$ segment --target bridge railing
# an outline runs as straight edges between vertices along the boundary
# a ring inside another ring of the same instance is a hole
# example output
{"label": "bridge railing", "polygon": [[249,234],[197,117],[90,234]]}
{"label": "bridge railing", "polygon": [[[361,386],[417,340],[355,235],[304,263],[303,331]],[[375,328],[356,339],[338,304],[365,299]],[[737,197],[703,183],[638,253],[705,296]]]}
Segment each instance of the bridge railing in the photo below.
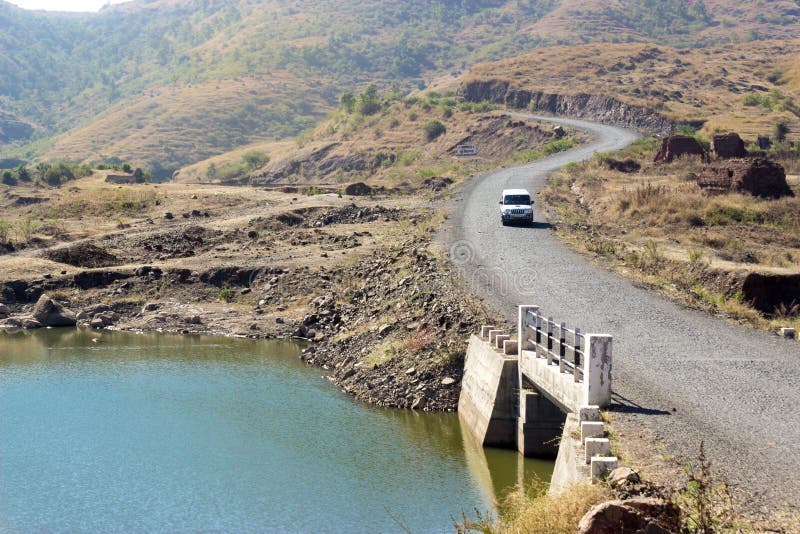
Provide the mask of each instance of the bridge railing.
{"label": "bridge railing", "polygon": [[[586,334],[578,327],[568,328],[566,322],[558,322],[551,316],[544,315],[538,306],[519,306],[518,349],[521,358],[524,353],[535,355],[535,361],[540,361],[548,369],[554,369],[557,364],[559,374],[571,376],[573,382],[580,385],[581,404],[605,406],[610,402],[611,392],[611,370],[612,340],[611,336],[598,334]],[[520,368],[528,368],[526,364]]]}
{"label": "bridge railing", "polygon": [[526,309],[528,320],[525,325],[527,328],[523,335],[527,336],[527,346],[532,346],[538,357],[546,358],[548,365],[558,364],[560,372],[572,374],[575,382],[582,382],[584,373],[583,364],[585,357],[584,347],[585,345],[584,336],[579,328],[568,329],[565,322],[557,323],[552,316],[546,317],[540,313],[538,309]]}

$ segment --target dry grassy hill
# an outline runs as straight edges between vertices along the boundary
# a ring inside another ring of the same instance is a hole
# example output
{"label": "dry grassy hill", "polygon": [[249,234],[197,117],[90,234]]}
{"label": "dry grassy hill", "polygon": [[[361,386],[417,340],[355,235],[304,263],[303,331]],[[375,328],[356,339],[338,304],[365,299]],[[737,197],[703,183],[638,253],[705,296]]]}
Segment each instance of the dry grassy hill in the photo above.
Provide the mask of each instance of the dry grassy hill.
{"label": "dry grassy hill", "polygon": [[681,1],[580,0],[560,1],[546,16],[521,30],[533,38],[552,44],[581,44],[600,41],[616,43],[633,42],[654,42],[675,46],[701,46],[723,42],[739,42],[763,39],[791,39],[796,37],[800,13],[800,6],[795,0],[773,0],[742,3],[729,0]]}
{"label": "dry grassy hill", "polygon": [[92,120],[56,138],[52,146],[43,155],[44,160],[75,159],[101,161],[120,154],[151,169],[163,168],[174,169],[183,162],[202,160],[208,157],[260,139],[285,137],[316,124],[323,116],[322,112],[328,105],[312,86],[286,72],[282,72],[274,77],[251,77],[172,86],[154,89],[115,105]]}
{"label": "dry grassy hill", "polygon": [[782,121],[788,123],[792,139],[800,139],[800,40],[754,42],[744,46],[723,45],[709,48],[681,49],[644,44],[594,44],[571,47],[564,46],[542,49],[509,60],[476,65],[463,81],[466,92],[473,92],[472,98],[496,100],[520,90],[565,95],[588,94],[609,96],[628,104],[652,110],[674,121],[703,123],[705,133],[717,130],[736,130],[753,141],[758,134],[770,134],[775,123]]}
{"label": "dry grassy hill", "polygon": [[[459,103],[453,96],[430,94],[405,98],[395,95],[385,95],[377,112],[369,115],[354,112],[336,111],[311,131],[291,141],[256,143],[184,168],[178,173],[178,180],[184,182],[211,182],[218,181],[259,185],[292,185],[340,188],[344,183],[365,182],[371,186],[401,191],[443,188],[477,171],[509,163],[519,163],[572,147],[583,139],[583,134],[571,131],[559,139],[550,124],[516,119],[486,104]],[[460,144],[472,144],[478,148],[478,157],[458,158],[455,148]],[[267,164],[249,168],[246,157],[252,154],[270,157]]]}
{"label": "dry grassy hill", "polygon": [[654,42],[662,46],[704,46],[710,43],[730,42],[731,53],[751,54],[748,41],[796,36],[800,14],[796,1],[785,0],[744,4],[727,0],[626,0],[577,2],[573,0],[411,1],[293,0],[139,0],[106,8],[98,14],[58,14],[25,11],[0,0],[0,102],[0,107],[20,123],[34,126],[0,140],[3,154],[30,160],[65,157],[83,161],[106,155],[121,158],[165,174],[178,167],[260,138],[293,135],[335,107],[337,94],[375,82],[388,87],[395,83],[404,89],[415,89],[445,74],[458,75],[476,62],[510,57],[545,46],[591,42]]}

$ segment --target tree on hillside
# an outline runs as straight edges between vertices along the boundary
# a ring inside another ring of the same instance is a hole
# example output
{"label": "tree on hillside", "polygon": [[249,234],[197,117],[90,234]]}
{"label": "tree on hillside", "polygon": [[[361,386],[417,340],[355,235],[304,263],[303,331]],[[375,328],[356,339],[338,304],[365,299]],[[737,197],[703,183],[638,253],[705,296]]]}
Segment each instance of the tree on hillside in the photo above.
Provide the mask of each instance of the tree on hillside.
{"label": "tree on hillside", "polygon": [[365,115],[371,115],[378,112],[381,106],[377,86],[374,84],[369,84],[360,94],[358,100],[358,111]]}
{"label": "tree on hillside", "polygon": [[29,171],[25,165],[20,165],[16,170],[16,175],[19,180],[27,182],[31,179]]}
{"label": "tree on hillside", "polygon": [[346,92],[341,94],[339,99],[340,107],[345,113],[350,114],[355,110],[356,103],[356,99],[352,92]]}
{"label": "tree on hillside", "polygon": [[787,135],[790,131],[788,125],[785,121],[780,121],[774,125],[773,133],[776,141],[781,142],[785,140]]}
{"label": "tree on hillside", "polygon": [[253,170],[263,166],[267,164],[270,160],[269,156],[265,152],[254,151],[248,153],[244,155],[243,159],[249,170]]}

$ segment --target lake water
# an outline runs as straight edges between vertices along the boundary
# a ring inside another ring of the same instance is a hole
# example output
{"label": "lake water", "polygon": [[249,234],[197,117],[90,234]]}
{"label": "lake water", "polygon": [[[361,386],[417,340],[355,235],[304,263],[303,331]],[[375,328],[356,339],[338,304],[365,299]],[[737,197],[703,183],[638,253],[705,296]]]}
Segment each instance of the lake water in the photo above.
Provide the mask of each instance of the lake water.
{"label": "lake water", "polygon": [[53,329],[36,333],[0,334],[0,532],[173,532],[178,531],[275,532],[452,532],[452,518],[490,509],[496,496],[515,484],[520,476],[550,478],[552,463],[521,459],[514,451],[484,450],[463,434],[456,416],[371,408],[344,395],[323,377],[324,370],[303,365],[298,359],[299,348],[293,343]]}

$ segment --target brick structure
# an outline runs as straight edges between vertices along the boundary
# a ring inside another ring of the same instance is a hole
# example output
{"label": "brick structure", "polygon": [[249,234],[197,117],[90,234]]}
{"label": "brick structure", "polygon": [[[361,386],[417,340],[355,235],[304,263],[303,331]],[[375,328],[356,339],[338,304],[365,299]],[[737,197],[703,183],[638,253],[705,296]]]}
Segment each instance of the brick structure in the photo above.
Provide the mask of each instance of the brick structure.
{"label": "brick structure", "polygon": [[663,139],[661,148],[655,158],[655,162],[671,162],[677,157],[689,155],[705,156],[705,151],[695,138],[688,136],[674,135]]}
{"label": "brick structure", "polygon": [[725,159],[732,158],[745,158],[748,154],[744,142],[737,133],[730,133],[726,134],[714,135],[711,141],[710,146],[711,153],[713,157]]}
{"label": "brick structure", "polygon": [[793,192],[787,183],[785,171],[781,165],[769,160],[758,159],[733,159],[706,165],[698,176],[697,181],[700,188],[711,193],[724,193],[735,192],[748,193],[754,196],[777,199],[786,196],[794,196]]}

